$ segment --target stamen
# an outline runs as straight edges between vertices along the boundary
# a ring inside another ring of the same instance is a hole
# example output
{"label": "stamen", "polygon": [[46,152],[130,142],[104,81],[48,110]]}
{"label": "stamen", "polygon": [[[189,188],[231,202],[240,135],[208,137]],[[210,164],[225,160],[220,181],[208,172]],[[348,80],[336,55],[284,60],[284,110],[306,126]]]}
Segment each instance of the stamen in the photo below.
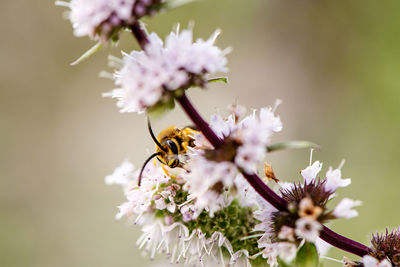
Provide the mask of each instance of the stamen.
{"label": "stamen", "polygon": [[275,112],[278,107],[283,101],[280,99],[276,99],[276,100],[272,109],[272,112]]}
{"label": "stamen", "polygon": [[339,260],[332,258],[324,256],[320,256],[320,258],[326,259],[329,260],[343,264],[346,263],[342,260]]}
{"label": "stamen", "polygon": [[343,167],[345,163],[345,159],[342,159],[341,163],[340,163],[338,168],[339,170]]}
{"label": "stamen", "polygon": [[70,2],[62,1],[56,1],[55,4],[57,6],[66,7],[70,8]]}
{"label": "stamen", "polygon": [[309,166],[313,165],[312,164],[312,160],[313,154],[314,149],[312,148],[311,148],[310,153],[310,157]]}
{"label": "stamen", "polygon": [[101,78],[105,78],[111,80],[115,79],[114,78],[114,75],[111,73],[106,71],[102,71],[99,73],[99,77]]}
{"label": "stamen", "polygon": [[253,234],[255,235],[246,236],[240,239],[241,241],[253,238],[261,237],[264,235],[262,234]]}

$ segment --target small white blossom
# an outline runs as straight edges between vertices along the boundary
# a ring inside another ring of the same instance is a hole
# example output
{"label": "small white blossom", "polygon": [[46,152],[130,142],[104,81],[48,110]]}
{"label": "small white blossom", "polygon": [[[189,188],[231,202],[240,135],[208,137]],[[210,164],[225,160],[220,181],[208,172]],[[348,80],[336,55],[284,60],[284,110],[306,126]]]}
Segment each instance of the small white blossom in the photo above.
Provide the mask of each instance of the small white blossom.
{"label": "small white blossom", "polygon": [[192,220],[194,215],[196,211],[196,207],[193,205],[185,205],[180,208],[181,215],[182,213],[182,218],[184,222],[187,222]]}
{"label": "small white blossom", "polygon": [[195,206],[196,208],[195,218],[205,209],[209,212],[211,217],[217,211],[227,206],[233,198],[224,196],[224,187],[228,188],[232,186],[237,175],[237,169],[231,162],[217,162],[209,161],[201,155],[192,155],[192,157],[188,160],[187,165],[191,171],[183,174],[183,176],[186,181],[184,187],[190,194],[190,198],[196,198]]}
{"label": "small white blossom", "polygon": [[126,160],[120,165],[120,166],[116,168],[112,174],[105,177],[105,183],[108,185],[118,184],[123,186],[128,184],[128,183],[132,181],[132,176],[134,169],[134,165],[130,162]]}
{"label": "small white blossom", "polygon": [[379,262],[377,259],[369,255],[365,255],[362,261],[365,267],[392,267],[392,265],[387,259],[383,259],[383,260]]}
{"label": "small white blossom", "polygon": [[249,258],[249,254],[247,250],[239,250],[232,255],[229,263],[229,267],[249,267],[253,266],[250,264]]}
{"label": "small white blossom", "polygon": [[246,112],[246,107],[242,106],[243,105],[233,104],[229,104],[227,108],[229,111],[230,112],[234,115],[235,119],[237,119],[243,116]]}
{"label": "small white blossom", "polygon": [[103,95],[107,97],[117,98],[117,104],[121,112],[142,112],[147,108],[152,106],[161,101],[168,101],[171,96],[167,91],[173,91],[191,85],[191,77],[195,76],[201,79],[205,82],[203,76],[217,72],[223,72],[227,71],[226,65],[227,61],[225,56],[229,50],[222,50],[213,45],[219,32],[215,32],[208,40],[204,41],[200,39],[193,43],[192,30],[184,30],[181,32],[171,33],[166,39],[165,44],[154,32],[148,36],[149,43],[145,46],[145,51],[135,51],[130,54],[124,54],[122,68],[115,75],[115,84],[120,87]]}
{"label": "small white blossom", "polygon": [[154,201],[156,208],[156,209],[163,210],[167,208],[167,206],[166,202],[164,198],[160,198]]}
{"label": "small white blossom", "polygon": [[278,238],[284,240],[295,241],[294,234],[294,229],[290,227],[283,225],[285,226],[282,226],[278,235]]}
{"label": "small white blossom", "polygon": [[322,228],[321,224],[318,222],[314,220],[307,218],[301,218],[296,221],[296,225],[295,234],[300,238],[304,239],[309,242],[315,242],[319,236],[319,232]]}
{"label": "small white blossom", "polygon": [[335,208],[333,211],[333,215],[338,218],[348,218],[346,219],[352,218],[358,216],[358,212],[352,208],[359,206],[363,203],[360,201],[355,201],[351,199],[347,198],[345,198],[341,200],[341,201]]}
{"label": "small white blossom", "polygon": [[257,171],[257,167],[260,162],[264,159],[265,155],[265,147],[259,146],[243,145],[238,148],[237,153],[235,157],[235,163],[240,167],[247,173],[254,173]]}
{"label": "small white blossom", "polygon": [[236,189],[237,189],[237,197],[239,200],[241,205],[244,206],[252,206],[257,205],[257,200],[258,194],[254,189],[247,181],[243,176],[242,174],[238,174],[234,181]]}
{"label": "small white blossom", "polygon": [[[71,0],[69,5],[71,10],[69,17],[73,26],[75,35],[79,37],[87,35],[92,38],[94,38],[98,30],[103,31],[111,32],[113,27],[117,27],[121,25],[123,21],[128,22],[132,22],[133,20],[132,14],[134,5],[137,0],[123,0],[125,1],[117,0]],[[99,27],[103,27],[103,29],[99,29]]]}
{"label": "small white blossom", "polygon": [[339,187],[345,187],[351,184],[351,180],[350,178],[344,179],[342,179],[341,175],[341,171],[342,170],[338,169],[333,170],[332,167],[330,167],[326,174],[326,181],[325,188],[329,191],[337,191],[335,190]]}
{"label": "small white blossom", "polygon": [[322,167],[322,163],[318,161],[316,161],[305,169],[301,171],[301,175],[303,176],[304,180],[305,183],[309,183],[313,182],[316,178],[317,174],[321,171]]}
{"label": "small white blossom", "polygon": [[279,253],[278,254],[278,250],[277,243],[268,243],[270,244],[266,244],[266,245],[262,252],[262,257],[267,259],[267,263],[271,266],[270,267],[278,266],[277,258]]}
{"label": "small white blossom", "polygon": [[332,245],[331,245],[320,238],[319,237],[315,243],[316,246],[318,251],[319,255],[326,255],[330,249],[331,247],[332,249]]}
{"label": "small white blossom", "polygon": [[271,226],[271,221],[272,223],[271,217],[273,213],[277,211],[277,209],[264,199],[261,196],[257,195],[256,199],[259,207],[253,214],[254,218],[261,222],[255,226],[255,230],[258,231],[263,231],[267,233],[267,234],[271,234],[272,231]]}
{"label": "small white blossom", "polygon": [[234,161],[236,165],[248,173],[253,173],[257,171],[257,167],[264,159],[266,155],[266,149],[274,132],[278,132],[282,130],[282,124],[279,117],[274,115],[272,108],[261,108],[258,115],[256,111],[239,122],[237,120],[234,115],[230,115],[227,119],[223,119],[220,115],[212,115],[210,125],[219,138],[225,138],[229,137],[240,145],[237,150]]}
{"label": "small white blossom", "polygon": [[213,114],[211,117],[210,122],[210,126],[218,137],[223,138],[229,136],[236,128],[234,117],[232,115],[230,116],[226,119],[222,118],[222,116],[218,114]]}
{"label": "small white blossom", "polygon": [[308,197],[306,197],[301,200],[298,207],[299,209],[298,213],[300,217],[307,218],[312,219],[310,220],[315,220],[322,214],[323,210],[322,208],[318,206],[314,206],[312,199]]}
{"label": "small white blossom", "polygon": [[167,210],[171,213],[175,213],[176,208],[176,204],[174,202],[170,202],[169,204],[168,202],[166,209],[167,207]]}
{"label": "small white blossom", "polygon": [[291,262],[295,257],[297,252],[297,248],[295,244],[287,242],[279,242],[277,246],[278,253],[279,257],[285,261],[286,262]]}

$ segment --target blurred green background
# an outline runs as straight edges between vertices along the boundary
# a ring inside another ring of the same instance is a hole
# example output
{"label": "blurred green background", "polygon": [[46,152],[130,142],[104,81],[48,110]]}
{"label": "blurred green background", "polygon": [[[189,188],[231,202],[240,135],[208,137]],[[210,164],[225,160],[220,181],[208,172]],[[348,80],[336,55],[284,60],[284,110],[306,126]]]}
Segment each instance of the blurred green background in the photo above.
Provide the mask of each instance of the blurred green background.
{"label": "blurred green background", "polygon": [[[75,68],[68,65],[93,44],[86,38],[73,38],[71,24],[62,19],[63,8],[54,6],[53,0],[28,1],[1,0],[0,5],[0,31],[2,35],[0,45],[0,150],[0,266],[144,266],[149,264],[134,245],[140,231],[122,221],[113,221],[116,208],[124,199],[119,187],[105,187],[103,178],[127,157],[140,166],[153,146],[145,127],[144,117],[134,114],[119,114],[114,101],[102,98],[100,94],[113,88],[111,81],[98,78],[98,73],[107,69],[107,54],[120,55],[120,50],[129,51],[138,47],[129,34],[123,35],[120,47],[107,49]],[[178,21],[185,27],[190,20],[196,21],[195,36],[206,38],[218,27],[224,30],[217,43],[222,47],[231,46],[235,49],[229,56],[229,85],[213,84],[208,91],[191,90],[190,97],[206,117],[236,100],[247,106],[256,108],[273,104],[278,97],[284,101],[278,110],[284,124],[284,132],[275,136],[275,141],[290,139],[312,140],[324,148],[314,154],[314,159],[324,160],[324,172],[330,165],[337,166],[345,157],[344,176],[353,178],[351,187],[339,191],[339,196],[362,200],[365,204],[359,208],[360,216],[354,219],[336,221],[330,226],[340,233],[367,244],[370,232],[399,225],[400,147],[400,2],[363,0],[346,1],[226,0],[204,0],[146,20],[149,29],[165,36]],[[268,159],[280,179],[294,181],[300,180],[299,170],[308,165],[309,151],[288,151],[271,154]],[[155,132],[171,124],[184,125],[188,122],[179,107],[175,111],[154,123]],[[333,248],[328,255],[339,259],[345,254]],[[340,266],[328,261],[325,266]]]}

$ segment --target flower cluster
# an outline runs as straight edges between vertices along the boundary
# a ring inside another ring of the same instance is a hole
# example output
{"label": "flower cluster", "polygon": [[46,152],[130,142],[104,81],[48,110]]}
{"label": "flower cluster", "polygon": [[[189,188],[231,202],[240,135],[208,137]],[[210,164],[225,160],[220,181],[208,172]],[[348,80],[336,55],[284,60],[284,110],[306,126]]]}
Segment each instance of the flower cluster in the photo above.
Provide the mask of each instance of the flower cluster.
{"label": "flower cluster", "polygon": [[131,162],[125,161],[110,175],[105,178],[106,184],[117,184],[122,185],[127,201],[120,205],[116,218],[128,217],[137,224],[142,226],[142,235],[137,242],[138,247],[144,249],[153,259],[157,253],[164,253],[169,257],[171,262],[183,262],[190,265],[200,265],[207,266],[224,265],[225,259],[232,266],[245,266],[249,264],[250,256],[258,252],[256,239],[240,240],[244,237],[248,236],[258,222],[254,217],[252,208],[241,204],[240,195],[232,196],[221,205],[221,209],[210,216],[210,212],[199,210],[199,205],[205,207],[185,189],[185,181],[181,175],[187,171],[181,168],[170,169],[169,167],[159,164],[148,164],[143,173],[143,181],[140,187],[137,185],[138,173]]}
{"label": "flower cluster", "polygon": [[175,97],[183,93],[182,91],[192,86],[204,87],[207,82],[206,75],[215,73],[227,71],[226,65],[227,61],[225,55],[230,51],[226,49],[222,50],[213,44],[219,33],[217,30],[207,41],[200,39],[193,43],[193,34],[191,30],[184,30],[181,32],[178,30],[169,34],[164,43],[155,33],[150,34],[148,38],[149,43],[145,47],[144,51],[134,51],[129,54],[124,54],[123,60],[119,70],[115,73],[115,82],[118,88],[104,95],[118,100],[117,104],[121,112],[137,112],[150,111],[165,106],[173,105]]}
{"label": "flower cluster", "polygon": [[[255,111],[250,115],[239,121],[240,116],[244,115],[245,108],[238,105],[228,107],[232,113],[228,118],[224,119],[219,115],[212,115],[210,125],[221,139],[225,139],[225,145],[215,150],[201,134],[195,136],[195,142],[199,149],[192,150],[187,165],[190,171],[183,175],[187,181],[186,186],[191,195],[198,199],[200,212],[204,207],[208,209],[212,214],[222,208],[227,200],[222,193],[230,190],[245,187],[247,191],[253,190],[244,180],[239,170],[243,168],[245,172],[255,172],[265,158],[266,154],[266,148],[270,142],[270,138],[274,132],[280,131],[282,127],[279,117],[275,117],[271,108],[263,108],[257,113]],[[242,189],[238,192],[244,192]]]}
{"label": "flower cluster", "polygon": [[330,167],[326,174],[325,179],[317,179],[317,176],[322,167],[321,162],[317,161],[305,169],[301,171],[304,180],[304,184],[281,183],[280,195],[288,203],[285,211],[277,210],[264,200],[260,199],[260,204],[263,208],[255,212],[255,216],[261,223],[256,226],[256,230],[263,231],[263,236],[258,240],[259,247],[264,248],[263,253],[263,257],[267,258],[270,265],[276,265],[278,256],[286,262],[291,262],[296,255],[297,248],[303,241],[314,243],[318,242],[319,234],[322,228],[322,224],[331,219],[340,218],[351,218],[357,216],[358,212],[352,209],[362,203],[345,198],[332,210],[328,209],[327,205],[330,200],[335,197],[335,192],[338,187],[346,186],[350,184],[350,179],[342,179],[340,168],[334,170]]}
{"label": "flower cluster", "polygon": [[88,36],[93,39],[98,39],[99,37],[102,41],[106,41],[112,37],[116,37],[120,29],[131,26],[136,20],[145,15],[151,15],[159,9],[164,0],[71,0],[71,2],[62,2],[58,1],[58,3],[69,7],[70,11],[68,15],[74,29],[74,34],[79,37],[84,36]]}
{"label": "flower cluster", "polygon": [[[262,262],[264,257],[271,266],[277,266],[279,258],[286,262],[292,262],[303,240],[320,246],[321,241],[318,237],[323,223],[333,218],[351,218],[358,214],[353,208],[361,203],[345,198],[332,210],[328,210],[327,202],[334,197],[336,189],[350,184],[350,179],[342,179],[340,168],[334,170],[330,167],[322,181],[316,178],[323,165],[318,161],[308,167],[301,172],[304,179],[304,184],[281,183],[280,195],[288,204],[288,211],[278,211],[254,192],[232,162],[209,160],[211,151],[215,151],[199,132],[195,134],[196,145],[187,155],[187,162],[181,167],[174,168],[155,162],[146,166],[143,172],[141,186],[137,185],[139,172],[135,170],[132,163],[126,161],[110,175],[106,177],[106,184],[122,184],[127,201],[120,206],[116,218],[129,217],[137,224],[142,225],[142,237],[137,241],[138,246],[147,251],[152,259],[157,252],[167,254],[172,262],[184,262],[190,265],[200,265],[212,266],[223,263],[227,257],[231,265],[243,261],[247,264]],[[218,159],[218,153],[213,155]]]}

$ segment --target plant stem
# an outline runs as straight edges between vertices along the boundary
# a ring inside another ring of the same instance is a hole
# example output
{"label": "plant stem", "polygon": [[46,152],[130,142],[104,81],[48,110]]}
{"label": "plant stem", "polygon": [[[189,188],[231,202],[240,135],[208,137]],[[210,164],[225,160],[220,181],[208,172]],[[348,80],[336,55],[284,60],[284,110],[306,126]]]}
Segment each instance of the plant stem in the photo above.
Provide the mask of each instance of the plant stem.
{"label": "plant stem", "polygon": [[145,32],[141,27],[139,21],[135,21],[135,22],[130,28],[132,32],[132,33],[138,42],[141,48],[144,50],[146,44],[150,42],[149,41]]}
{"label": "plant stem", "polygon": [[178,100],[183,109],[195,125],[199,131],[201,131],[208,140],[214,147],[215,148],[220,148],[223,143],[223,142],[213,131],[209,126],[208,124],[201,116],[194,107],[184,93]]}
{"label": "plant stem", "polygon": [[[197,111],[185,94],[177,99],[185,112],[196,126],[216,149],[223,145],[223,141],[217,136]],[[321,239],[338,248],[361,257],[368,254],[369,248],[362,244],[338,234],[324,226],[320,234]],[[243,172],[244,176],[249,183],[256,191],[259,194],[274,207],[279,210],[287,210],[287,202],[272,190],[255,174],[248,174]],[[138,22],[135,22],[131,27],[132,33],[143,50],[148,41],[148,39],[145,32],[141,28]]]}

